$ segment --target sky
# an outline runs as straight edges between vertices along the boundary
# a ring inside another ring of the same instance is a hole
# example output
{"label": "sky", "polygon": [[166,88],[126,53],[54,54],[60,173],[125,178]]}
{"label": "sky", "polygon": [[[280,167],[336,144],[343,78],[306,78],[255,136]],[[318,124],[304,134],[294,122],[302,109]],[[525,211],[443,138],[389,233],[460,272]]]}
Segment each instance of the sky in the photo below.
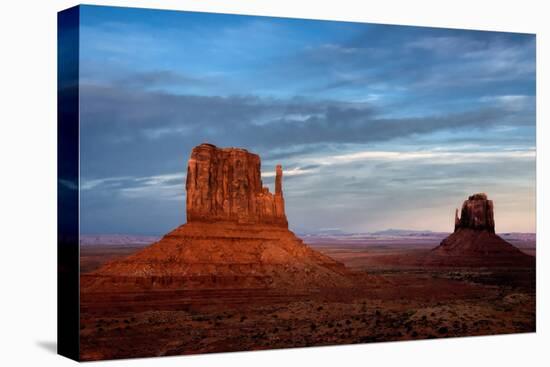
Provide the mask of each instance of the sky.
{"label": "sky", "polygon": [[243,147],[261,156],[263,182],[273,190],[274,166],[283,164],[286,209],[290,227],[295,231],[311,233],[323,231],[368,232],[392,228],[443,231],[453,231],[454,211],[472,193],[485,192],[494,201],[497,232],[535,232],[535,35],[524,34],[343,22],[89,6],[80,7],[80,183],[81,233],[161,235],[185,222],[185,173],[191,148],[206,141],[221,147]]}

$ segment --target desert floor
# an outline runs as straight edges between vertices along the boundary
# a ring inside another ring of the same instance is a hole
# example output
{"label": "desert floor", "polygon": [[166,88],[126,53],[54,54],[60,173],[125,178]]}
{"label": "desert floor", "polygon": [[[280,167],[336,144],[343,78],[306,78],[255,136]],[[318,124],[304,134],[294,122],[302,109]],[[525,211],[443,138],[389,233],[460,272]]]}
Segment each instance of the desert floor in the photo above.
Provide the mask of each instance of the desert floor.
{"label": "desert floor", "polygon": [[[81,293],[81,359],[89,360],[236,351],[450,337],[511,333],[534,332],[536,323],[535,290],[535,268],[446,268],[418,266],[415,260],[435,245],[431,243],[385,241],[380,243],[316,243],[313,247],[345,264],[356,272],[359,286],[352,289],[328,289],[311,294],[283,293],[264,290],[238,289],[189,291],[150,291],[142,293]],[[107,261],[122,257],[139,250],[141,246],[81,246],[81,273],[89,272]],[[534,254],[533,244],[523,251]]]}

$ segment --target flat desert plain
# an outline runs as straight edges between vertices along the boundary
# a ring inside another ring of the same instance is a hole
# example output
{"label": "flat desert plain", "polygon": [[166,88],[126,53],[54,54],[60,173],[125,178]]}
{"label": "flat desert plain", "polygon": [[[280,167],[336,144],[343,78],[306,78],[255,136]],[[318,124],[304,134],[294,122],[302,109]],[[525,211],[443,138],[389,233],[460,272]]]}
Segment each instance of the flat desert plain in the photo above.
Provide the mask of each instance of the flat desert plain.
{"label": "flat desert plain", "polygon": [[[99,292],[81,295],[81,356],[83,360],[189,354],[375,342],[512,333],[534,332],[536,323],[535,290],[535,267],[488,268],[478,267],[464,268],[422,264],[420,259],[440,242],[444,235],[420,236],[301,236],[307,244],[350,268],[357,279],[357,287],[342,289],[325,289],[312,292],[299,292],[258,289],[153,290],[141,292]],[[120,259],[142,249],[144,244],[81,245],[81,275],[92,271],[109,261]],[[503,238],[530,255],[535,255],[534,236],[523,237],[503,234]]]}

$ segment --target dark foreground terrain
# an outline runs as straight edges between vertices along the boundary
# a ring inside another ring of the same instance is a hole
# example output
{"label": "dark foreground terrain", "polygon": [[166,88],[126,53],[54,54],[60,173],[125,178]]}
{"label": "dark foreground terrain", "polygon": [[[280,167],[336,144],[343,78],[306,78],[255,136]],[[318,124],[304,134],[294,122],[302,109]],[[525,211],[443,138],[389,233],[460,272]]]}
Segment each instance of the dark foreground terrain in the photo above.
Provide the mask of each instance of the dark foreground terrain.
{"label": "dark foreground terrain", "polygon": [[[358,286],[347,289],[325,289],[312,294],[270,291],[262,289],[224,289],[216,290],[85,293],[81,293],[81,356],[83,360],[171,355],[311,346],[509,333],[535,332],[535,268],[452,268],[419,266],[418,261],[435,243],[394,241],[339,243],[312,240],[314,248],[345,264],[357,273]],[[106,262],[135,252],[144,246],[81,246],[81,270],[83,274],[93,270]],[[534,243],[528,250],[534,254]]]}

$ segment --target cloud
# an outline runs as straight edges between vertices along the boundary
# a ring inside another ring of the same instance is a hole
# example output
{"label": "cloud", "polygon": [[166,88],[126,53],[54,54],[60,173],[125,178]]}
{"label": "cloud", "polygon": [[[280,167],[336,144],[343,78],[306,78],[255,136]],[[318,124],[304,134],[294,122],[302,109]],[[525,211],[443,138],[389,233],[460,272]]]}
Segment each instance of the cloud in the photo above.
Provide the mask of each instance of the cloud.
{"label": "cloud", "polygon": [[80,186],[81,190],[89,190],[93,189],[97,187],[104,187],[108,186],[113,187],[119,186],[125,182],[133,179],[127,176],[122,177],[112,177],[82,180]]}
{"label": "cloud", "polygon": [[[294,167],[289,169],[285,169],[284,172],[284,176],[287,177],[297,176],[307,174],[315,171],[316,168],[320,166],[317,165],[309,165],[311,166],[303,167]],[[261,176],[264,178],[271,177],[275,177],[276,173],[271,171],[267,171],[269,172],[262,172]]]}
{"label": "cloud", "polygon": [[415,134],[427,134],[442,130],[472,128],[478,129],[530,123],[514,120],[515,115],[494,107],[487,107],[458,112],[405,118],[383,118],[380,111],[370,103],[345,103],[327,100],[317,101],[297,98],[283,99],[273,99],[250,96],[232,96],[226,97],[212,96],[180,95],[157,92],[133,91],[121,88],[84,85],[82,89],[82,125],[93,134],[109,134],[108,139],[113,135],[135,140],[142,138],[156,139],[165,136],[176,136],[194,139],[197,143],[207,140],[223,140],[230,136],[232,144],[252,143],[256,146],[283,147],[297,144],[336,143],[361,143],[383,141]]}
{"label": "cloud", "polygon": [[[534,131],[534,100],[530,98],[502,96],[480,100],[468,110],[454,111],[396,118],[386,117],[386,109],[371,102],[343,102],[335,100],[317,100],[301,97],[279,98],[267,98],[256,96],[210,96],[190,95],[126,88],[110,85],[92,85],[82,84],[81,89],[81,164],[85,177],[112,180],[104,182],[115,187],[117,178],[163,175],[167,172],[185,172],[187,156],[193,147],[203,142],[209,142],[221,146],[240,146],[260,154],[266,166],[284,162],[285,168],[302,167],[297,171],[286,176],[313,174],[315,169],[303,169],[306,165],[320,163],[301,161],[288,165],[295,158],[309,155],[334,156],[363,149],[373,152],[392,151],[391,144],[397,144],[415,151],[430,149],[439,145],[454,145],[475,144],[478,149],[491,144],[497,150],[505,146],[522,149],[533,145]],[[153,193],[144,188],[131,188],[125,191],[127,195],[149,195]],[[91,181],[84,184],[84,189],[102,182]]]}
{"label": "cloud", "polygon": [[207,82],[206,80],[169,70],[153,70],[155,71],[138,72],[134,72],[115,81],[114,84],[122,85],[128,88],[134,88],[147,89],[157,87],[177,86],[182,85],[184,86],[191,85],[203,84]]}
{"label": "cloud", "polygon": [[90,179],[83,179],[81,183],[81,190],[85,191],[90,190],[107,192],[114,196],[118,195],[129,198],[147,198],[155,200],[164,199],[177,199],[185,196],[185,180],[186,174],[177,172],[179,173],[174,173],[159,175],[136,177],[114,177]]}
{"label": "cloud", "polygon": [[[303,230],[319,228],[322,223],[330,223],[347,231],[383,228],[393,225],[402,228],[430,228],[434,230],[452,230],[452,211],[472,192],[487,192],[500,210],[499,215],[507,220],[500,223],[500,228],[512,227],[526,231],[533,223],[534,214],[527,211],[534,196],[535,160],[533,151],[526,150],[522,152],[497,152],[493,153],[459,152],[418,152],[365,152],[353,155],[348,154],[335,157],[315,157],[324,163],[314,175],[302,175],[285,182],[285,192],[290,222],[299,224]],[[513,213],[521,213],[523,217],[516,217],[516,222],[512,223]],[[315,216],[307,215],[314,212]]]}
{"label": "cloud", "polygon": [[487,44],[486,40],[482,40],[461,36],[427,36],[423,37],[417,38],[405,43],[405,49],[421,49],[436,53],[443,56],[453,56],[455,57],[464,53],[470,53],[485,49]]}
{"label": "cloud", "polygon": [[185,221],[185,166],[192,147],[203,142],[246,148],[262,156],[262,178],[270,185],[274,178],[274,164],[283,163],[287,209],[291,224],[306,229],[337,227],[347,230],[373,230],[399,226],[448,230],[452,224],[452,209],[472,192],[487,191],[499,208],[506,208],[508,228],[532,228],[535,170],[535,39],[534,35],[334,22],[179,13],[149,17],[146,9],[141,17],[125,16],[122,10],[110,16],[95,8],[99,13],[83,17],[80,90],[81,104],[81,157],[83,226],[89,232],[152,232],[160,234]]}
{"label": "cloud", "polygon": [[[328,76],[314,85],[309,91],[317,93],[322,92],[330,93],[336,90],[350,92],[355,90],[357,95],[382,91],[394,93],[421,93],[436,97],[435,93],[442,92],[446,94],[459,92],[463,94],[482,93],[483,90],[502,85],[507,82],[516,81],[523,82],[535,79],[535,38],[531,35],[514,35],[499,33],[410,28],[376,33],[371,30],[366,31],[363,36],[328,47],[324,45],[306,49],[300,57],[302,65],[298,59],[294,67],[305,76],[323,74]],[[464,89],[460,91],[447,89],[452,87]],[[354,51],[349,53],[340,51],[349,49]]]}
{"label": "cloud", "polygon": [[332,156],[327,156],[308,160],[320,165],[345,164],[360,161],[370,160],[371,161],[418,161],[427,160],[434,164],[477,163],[496,160],[531,160],[535,158],[536,154],[532,148],[527,150],[510,151],[470,152],[444,151],[439,150],[403,152],[404,151],[364,151]]}
{"label": "cloud", "polygon": [[480,98],[481,102],[486,103],[492,103],[497,105],[509,111],[528,111],[533,114],[535,109],[535,97],[530,95],[498,95],[496,96],[485,96]]}

